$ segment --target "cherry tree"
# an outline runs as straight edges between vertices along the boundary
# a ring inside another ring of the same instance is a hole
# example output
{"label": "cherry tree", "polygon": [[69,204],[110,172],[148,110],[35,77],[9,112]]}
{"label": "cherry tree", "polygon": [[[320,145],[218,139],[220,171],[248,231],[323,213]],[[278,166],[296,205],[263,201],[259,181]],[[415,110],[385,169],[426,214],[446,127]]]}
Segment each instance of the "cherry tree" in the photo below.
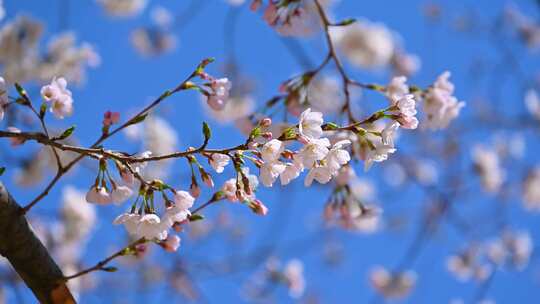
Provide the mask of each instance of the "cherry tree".
{"label": "cherry tree", "polygon": [[[104,86],[93,85],[92,73],[115,63],[100,55],[100,41],[85,42],[75,35],[79,20],[70,20],[70,12],[78,6],[72,1],[60,1],[60,30],[45,39],[43,23],[29,15],[12,13],[18,4],[7,1],[0,11],[0,134],[2,141],[0,197],[0,252],[6,259],[1,278],[14,292],[5,299],[24,301],[30,290],[40,303],[88,302],[93,292],[109,292],[100,301],[114,301],[113,291],[125,295],[134,291],[125,278],[135,276],[142,287],[203,303],[209,290],[197,278],[248,272],[246,279],[234,283],[241,298],[250,302],[281,299],[275,290],[286,290],[287,297],[308,302],[325,298],[324,291],[309,285],[312,278],[333,286],[325,271],[312,272],[302,260],[303,252],[319,252],[324,264],[338,267],[346,258],[365,263],[368,259],[345,244],[369,234],[388,243],[392,259],[371,260],[358,276],[375,291],[352,301],[371,302],[408,299],[424,292],[436,301],[490,303],[489,291],[497,273],[508,271],[522,273],[534,265],[534,239],[528,231],[540,206],[540,172],[535,155],[523,156],[537,149],[540,108],[538,64],[533,59],[540,43],[540,26],[516,5],[498,5],[494,16],[479,16],[434,3],[424,3],[416,13],[424,19],[426,30],[456,35],[467,46],[471,35],[485,39],[493,52],[486,55],[466,50],[462,61],[470,64],[468,77],[450,65],[417,78],[426,69],[438,68],[422,50],[413,55],[411,43],[396,30],[363,14],[362,5],[325,0],[262,0],[192,1],[176,11],[145,0],[96,0],[91,5],[105,22],[124,27],[130,23],[129,34],[122,38],[143,61],[167,60],[168,67],[176,64],[175,52],[188,52],[215,29],[209,25],[191,28],[193,42],[181,38],[189,23],[205,14],[205,6],[223,7],[223,52],[209,48],[184,71],[174,69],[174,79],[165,79],[160,72],[143,75],[133,66],[138,76],[158,79],[161,88],[151,100],[132,100],[130,110],[123,104],[87,97]],[[271,64],[280,64],[282,55],[258,55],[255,62],[280,85],[258,91],[249,64],[243,63],[243,51],[256,52],[257,37],[239,36],[239,18],[259,26],[281,43],[300,68],[288,68],[289,77],[275,79]],[[425,291],[419,261],[432,242],[447,249],[430,251],[441,271],[447,271],[450,279],[468,283],[473,290],[443,298]],[[292,257],[275,240],[286,232],[286,217],[296,216],[294,224],[313,234],[290,242]],[[249,250],[237,244],[262,230],[257,223],[276,214],[266,244]],[[173,122],[176,113],[195,113],[197,101],[206,115],[206,120]],[[140,89],[120,80],[106,87],[119,95]],[[216,262],[212,254],[228,248],[241,252]],[[77,113],[82,101],[107,110]],[[413,239],[398,242],[403,253],[395,253],[395,232]],[[366,240],[364,250],[387,255],[387,247],[371,248]],[[297,200],[303,211],[294,216],[288,203]],[[180,130],[195,139],[189,144],[180,144]],[[129,22],[147,14],[151,21],[135,26]],[[183,249],[200,247],[215,248],[200,252]],[[251,225],[241,224],[246,214]],[[341,6],[353,7],[344,14]],[[505,99],[520,102],[511,106]]]}

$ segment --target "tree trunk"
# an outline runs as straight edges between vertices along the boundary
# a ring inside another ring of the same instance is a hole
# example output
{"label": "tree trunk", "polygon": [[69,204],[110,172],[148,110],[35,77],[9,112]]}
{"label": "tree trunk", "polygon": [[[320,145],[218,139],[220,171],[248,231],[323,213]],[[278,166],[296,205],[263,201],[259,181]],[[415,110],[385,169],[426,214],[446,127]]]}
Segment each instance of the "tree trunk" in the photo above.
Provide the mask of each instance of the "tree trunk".
{"label": "tree trunk", "polygon": [[36,236],[27,221],[22,211],[22,207],[13,199],[1,181],[0,181],[0,254],[8,259],[12,266],[41,303],[64,304],[75,303],[74,299],[65,283],[63,273],[49,254],[46,248]]}

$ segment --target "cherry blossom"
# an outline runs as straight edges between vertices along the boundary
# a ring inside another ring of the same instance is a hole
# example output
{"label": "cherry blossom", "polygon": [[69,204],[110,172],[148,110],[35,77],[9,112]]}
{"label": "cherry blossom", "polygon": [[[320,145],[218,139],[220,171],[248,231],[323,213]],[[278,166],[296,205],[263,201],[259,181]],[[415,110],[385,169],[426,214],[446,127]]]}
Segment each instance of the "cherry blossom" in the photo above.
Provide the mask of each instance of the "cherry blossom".
{"label": "cherry blossom", "polygon": [[118,204],[123,202],[130,198],[133,194],[133,192],[130,187],[119,185],[121,186],[114,186],[113,184],[113,189],[110,195],[111,197],[112,202],[118,203]]}
{"label": "cherry blossom", "polygon": [[306,137],[316,139],[320,138],[323,132],[321,127],[323,123],[323,117],[322,113],[318,112],[312,112],[310,107],[300,114],[299,129],[300,134]]}
{"label": "cherry blossom", "polygon": [[380,293],[385,297],[391,299],[398,299],[402,298],[406,296],[410,293],[416,282],[416,274],[411,271],[402,272],[398,273],[391,273],[386,269],[380,266],[373,269],[370,273],[370,281],[373,287]]}
{"label": "cherry blossom", "polygon": [[221,78],[219,79],[213,79],[210,84],[212,91],[208,97],[207,102],[211,109],[217,111],[223,110],[226,104],[229,97],[229,90],[231,89],[231,85],[230,81],[226,78]]}
{"label": "cherry blossom", "polygon": [[86,195],[86,201],[90,203],[93,203],[103,205],[109,204],[113,202],[111,195],[107,189],[106,187],[92,186]]}
{"label": "cherry blossom", "polygon": [[303,264],[300,260],[294,259],[288,262],[285,266],[284,271],[284,276],[287,281],[289,288],[289,293],[293,298],[297,298],[301,297],[304,293],[306,286],[303,270]]}
{"label": "cherry blossom", "polygon": [[174,235],[170,234],[165,240],[160,243],[161,246],[168,252],[176,252],[178,249],[179,248],[181,239],[176,235]]}
{"label": "cherry blossom", "polygon": [[180,190],[181,191],[176,191],[174,195],[174,201],[176,206],[183,210],[186,210],[192,207],[195,199],[191,196],[188,192]]}
{"label": "cherry blossom", "polygon": [[376,23],[366,20],[359,20],[353,24],[345,27],[334,27],[331,32],[332,38],[338,47],[349,61],[356,66],[366,68],[370,68],[374,69],[383,67],[389,64],[392,58],[396,46],[392,32],[381,23]]}
{"label": "cherry blossom", "polygon": [[162,224],[160,217],[155,214],[150,213],[142,216],[139,221],[136,232],[136,236],[143,237],[149,240],[155,239],[162,240],[166,239],[168,234],[167,229],[170,228]]}
{"label": "cherry blossom", "polygon": [[113,222],[113,224],[118,225],[124,225],[128,233],[133,236],[136,236],[138,232],[138,227],[141,217],[141,215],[134,213],[121,213]]}
{"label": "cherry blossom", "polygon": [[449,123],[459,115],[461,109],[465,106],[465,102],[458,102],[457,98],[453,96],[454,89],[454,85],[449,81],[450,73],[446,71],[438,77],[436,81],[431,88],[427,90],[424,100],[424,110],[426,117],[426,126],[431,129],[442,129],[448,127]]}
{"label": "cherry blossom", "polygon": [[71,115],[73,111],[73,104],[72,93],[67,88],[67,81],[61,77],[52,79],[51,84],[43,86],[41,89],[41,94],[46,101],[50,103],[50,110],[57,118],[62,119],[66,117]]}

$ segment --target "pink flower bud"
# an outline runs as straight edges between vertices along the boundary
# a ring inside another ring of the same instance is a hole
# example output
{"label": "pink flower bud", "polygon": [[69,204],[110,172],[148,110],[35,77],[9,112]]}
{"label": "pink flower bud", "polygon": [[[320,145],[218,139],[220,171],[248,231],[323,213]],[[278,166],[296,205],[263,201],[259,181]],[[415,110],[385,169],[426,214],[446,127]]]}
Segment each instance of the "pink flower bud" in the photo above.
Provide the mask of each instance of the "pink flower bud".
{"label": "pink flower bud", "polygon": [[408,129],[415,129],[418,127],[418,123],[419,123],[417,118],[413,116],[400,115],[400,116],[397,120],[403,128]]}
{"label": "pink flower bud", "polygon": [[183,228],[182,223],[176,222],[175,222],[172,227],[177,233],[179,233],[183,231]]}
{"label": "pink flower bud", "polygon": [[197,183],[192,183],[190,187],[190,194],[194,197],[196,198],[200,196],[201,191],[200,188]]}
{"label": "pink flower bud", "polygon": [[209,187],[213,188],[214,187],[214,183],[213,180],[209,174],[205,173],[203,174],[202,175],[202,179],[205,184]]}
{"label": "pink flower bud", "polygon": [[160,242],[159,244],[168,252],[176,252],[180,244],[181,238],[176,235],[169,235],[165,240]]}
{"label": "pink flower bud", "polygon": [[253,212],[259,215],[265,216],[268,212],[268,208],[259,200],[257,199],[250,202],[249,206]]}
{"label": "pink flower bud", "polygon": [[268,140],[270,140],[274,137],[273,136],[271,132],[266,132],[262,134],[262,137]]}
{"label": "pink flower bud", "polygon": [[118,123],[118,122],[120,118],[120,114],[119,112],[115,112],[107,111],[104,115],[103,125],[106,126],[110,126],[114,124]]}
{"label": "pink flower bud", "polygon": [[267,127],[271,126],[272,122],[271,118],[267,118],[269,117],[262,119],[260,122],[260,126],[263,127]]}

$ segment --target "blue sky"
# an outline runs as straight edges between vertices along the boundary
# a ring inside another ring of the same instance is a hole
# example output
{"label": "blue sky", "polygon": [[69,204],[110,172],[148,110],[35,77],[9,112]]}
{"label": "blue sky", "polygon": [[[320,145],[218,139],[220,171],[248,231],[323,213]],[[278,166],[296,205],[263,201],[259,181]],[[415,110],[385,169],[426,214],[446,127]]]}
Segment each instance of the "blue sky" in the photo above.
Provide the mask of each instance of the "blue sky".
{"label": "blue sky", "polygon": [[[186,263],[202,260],[217,260],[235,253],[245,253],[262,245],[271,245],[282,260],[297,257],[304,261],[308,287],[306,293],[319,296],[322,303],[366,303],[374,296],[367,280],[367,271],[374,265],[396,266],[414,238],[420,222],[418,207],[424,203],[418,189],[413,186],[386,194],[379,164],[364,175],[377,183],[380,202],[389,215],[408,215],[409,223],[403,231],[365,235],[335,231],[320,234],[317,227],[328,188],[317,187],[305,192],[301,183],[260,192],[271,211],[267,218],[254,217],[246,208],[225,204],[207,212],[215,215],[220,209],[227,208],[242,219],[239,223],[248,227],[248,237],[244,244],[234,247],[221,241],[210,241],[201,245],[186,237],[178,254]],[[70,2],[67,18],[68,28],[76,33],[79,40],[94,43],[103,63],[95,69],[88,70],[86,84],[73,89],[75,104],[74,115],[56,126],[77,125],[76,134],[86,145],[95,139],[105,110],[121,111],[124,118],[131,112],[142,107],[184,78],[203,57],[215,57],[216,61],[209,69],[213,75],[221,75],[220,66],[226,59],[224,48],[224,23],[229,7],[221,0],[207,0],[200,13],[176,31],[179,46],[171,52],[155,58],[143,58],[131,46],[128,36],[134,27],[150,24],[149,9],[136,18],[122,19],[109,18],[94,1],[49,1],[5,0],[7,15],[3,23],[19,13],[31,15],[46,24],[45,37],[50,37],[59,30],[63,3]],[[445,27],[432,26],[421,16],[422,0],[398,1],[394,0],[366,1],[341,0],[334,11],[337,18],[359,17],[382,22],[402,36],[406,50],[422,57],[422,69],[410,82],[423,86],[428,85],[441,71],[450,70],[457,88],[456,95],[468,101],[477,97],[468,70],[471,59],[479,55],[488,60],[498,58],[499,54],[485,38],[457,33]],[[304,70],[289,53],[274,31],[265,24],[260,17],[244,7],[239,16],[236,37],[237,44],[236,55],[240,61],[242,71],[255,80],[257,90],[254,95],[259,103],[276,94],[280,82]],[[456,250],[464,240],[443,223],[440,233],[428,242],[419,259],[412,266],[419,274],[418,286],[405,303],[445,303],[454,298],[470,299],[476,285],[459,283],[446,272],[444,258]],[[173,96],[157,111],[177,128],[182,148],[196,144],[200,137],[200,125],[203,120],[209,121],[215,135],[212,141],[213,147],[229,147],[244,139],[234,127],[221,125],[205,115],[197,94],[189,92]],[[509,271],[498,273],[488,295],[499,303],[533,303],[540,295],[538,289],[539,267],[534,259],[530,267],[519,273]],[[109,224],[123,207],[99,208],[100,223],[84,255],[84,260],[89,266],[126,242],[121,228]],[[197,285],[203,290],[208,303],[237,303],[242,301],[238,288],[249,279],[251,271],[218,278],[198,278]],[[110,291],[105,287],[83,296],[81,303],[128,302],[156,302],[160,297],[173,295],[165,292],[161,283],[139,294],[128,290]],[[488,21],[502,9],[507,1],[440,1],[452,16],[471,10],[479,14],[475,20]],[[82,168],[77,174],[69,176],[33,211],[37,214],[55,209],[62,185],[73,184],[85,189],[93,178]],[[334,239],[343,245],[345,260],[336,268],[331,268],[320,262],[324,239]],[[502,107],[513,113],[523,113],[522,100],[514,84],[503,86]],[[539,240],[537,217],[512,209],[511,216],[517,227],[530,229],[534,240]],[[326,50],[321,36],[302,42],[312,62],[320,63]],[[389,73],[368,73],[347,67],[356,78],[366,82],[386,83]],[[158,4],[175,12],[185,10],[189,1],[150,1],[150,8]],[[13,189],[18,201],[26,202],[34,197],[39,190]],[[169,263],[177,257],[156,251],[148,263]],[[538,70],[538,61],[521,50],[526,71]],[[138,267],[112,274],[99,274],[100,278],[120,280]],[[124,147],[125,141],[122,135],[107,142],[109,148]],[[534,1],[518,1],[522,11],[534,13]],[[281,287],[276,293],[279,303],[291,302]],[[482,140],[484,133],[463,139],[468,143]],[[403,149],[410,152],[416,149],[407,143],[408,134],[404,136]],[[489,204],[490,200],[475,196],[472,203]],[[189,179],[179,179],[174,185],[189,187]],[[538,157],[529,151],[527,163],[536,163]],[[462,177],[470,180],[474,187],[479,185],[469,173]],[[462,116],[467,117],[473,108],[469,105]],[[177,164],[175,170],[185,170]],[[538,147],[538,140],[531,147]]]}

